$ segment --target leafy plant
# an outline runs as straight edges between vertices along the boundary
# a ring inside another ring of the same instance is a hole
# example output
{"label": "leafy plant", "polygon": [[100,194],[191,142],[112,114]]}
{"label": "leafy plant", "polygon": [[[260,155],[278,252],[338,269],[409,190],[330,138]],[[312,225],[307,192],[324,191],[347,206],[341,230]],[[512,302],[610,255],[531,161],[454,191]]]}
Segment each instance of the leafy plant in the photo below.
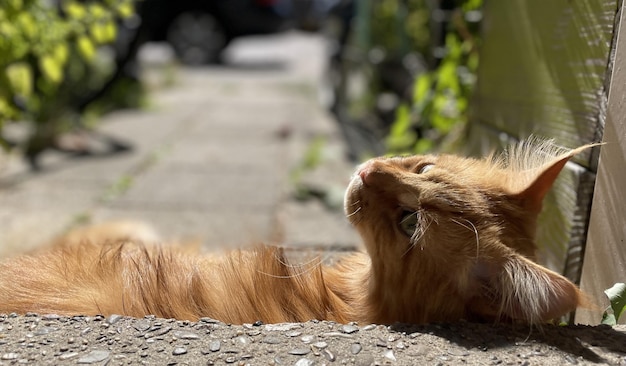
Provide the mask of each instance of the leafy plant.
{"label": "leafy plant", "polygon": [[482,5],[482,0],[467,0],[462,2],[460,7],[454,10],[445,39],[445,54],[436,68],[418,75],[414,83],[412,104],[403,104],[396,110],[396,119],[386,140],[387,149],[393,153],[411,152],[420,153],[430,150],[446,135],[458,126],[466,123],[470,96],[475,82],[475,75],[478,65],[478,57],[477,46],[479,42],[478,31],[479,10]]}
{"label": "leafy plant", "polygon": [[619,320],[620,316],[626,311],[626,283],[616,283],[615,285],[608,289],[604,291],[610,302],[610,306],[604,312],[602,320],[602,324],[616,325]]}
{"label": "leafy plant", "polygon": [[[133,0],[112,0],[92,1],[60,0],[55,1],[37,0],[4,0],[0,10],[0,128],[9,121],[29,121],[33,123],[33,135],[29,142],[28,148],[35,151],[41,148],[66,124],[72,122],[72,105],[87,93],[100,87],[111,73],[111,65],[103,64],[104,57],[99,57],[100,47],[114,41],[117,36],[117,20],[133,15]],[[8,143],[0,135],[0,143]]]}

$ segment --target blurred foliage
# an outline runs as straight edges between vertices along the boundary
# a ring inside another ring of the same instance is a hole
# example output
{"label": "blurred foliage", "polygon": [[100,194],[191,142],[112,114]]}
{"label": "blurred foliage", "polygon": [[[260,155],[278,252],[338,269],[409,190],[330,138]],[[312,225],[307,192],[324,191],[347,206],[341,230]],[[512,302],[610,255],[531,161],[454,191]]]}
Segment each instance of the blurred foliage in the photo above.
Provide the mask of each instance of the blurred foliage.
{"label": "blurred foliage", "polygon": [[468,119],[469,100],[475,83],[478,60],[479,32],[482,15],[481,9],[483,0],[361,0],[356,3],[356,10],[349,40],[342,55],[341,63],[333,75],[336,99],[331,109],[349,132],[348,136],[355,136],[351,154],[356,160],[382,154],[422,153],[440,146],[445,136],[460,129]]}
{"label": "blurred foliage", "polygon": [[[2,0],[0,7],[0,128],[9,121],[28,121],[34,124],[33,136],[29,142],[31,149],[37,149],[37,144],[45,144],[65,125],[79,118],[73,115],[76,104],[88,94],[102,87],[113,72],[115,56],[101,46],[113,43],[116,39],[118,31],[118,21],[134,14],[133,0],[103,0],[99,1],[53,0]],[[0,135],[0,142],[7,143]]]}
{"label": "blurred foliage", "polygon": [[395,56],[402,56],[407,53],[413,51],[417,51],[423,54],[427,54],[431,41],[428,30],[430,22],[430,16],[427,5],[425,0],[376,0],[371,3],[371,9],[369,12],[370,40],[373,47],[384,49],[385,53]]}
{"label": "blurred foliage", "polygon": [[[395,113],[395,118],[385,142],[389,153],[423,153],[433,149],[448,134],[466,122],[470,97],[475,83],[475,75],[478,65],[479,24],[480,26],[482,0],[467,0],[457,1],[454,8],[448,11],[449,16],[443,38],[443,45],[437,45],[433,35],[427,31],[433,27],[422,21],[424,12],[428,13],[422,0],[408,1],[408,19],[417,19],[407,30],[414,40],[413,46],[423,54],[428,52],[432,55],[442,54],[435,65],[416,75],[413,87],[411,101],[400,104]],[[381,11],[377,16],[386,16]],[[399,0],[387,0],[398,2]],[[430,9],[431,15],[434,9]]]}

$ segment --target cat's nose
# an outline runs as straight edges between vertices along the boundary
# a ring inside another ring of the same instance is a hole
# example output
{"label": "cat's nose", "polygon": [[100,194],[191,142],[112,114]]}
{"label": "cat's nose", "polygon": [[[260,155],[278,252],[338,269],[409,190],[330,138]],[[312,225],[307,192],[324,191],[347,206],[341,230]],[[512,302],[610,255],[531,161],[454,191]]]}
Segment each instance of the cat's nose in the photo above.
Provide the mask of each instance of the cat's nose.
{"label": "cat's nose", "polygon": [[360,165],[357,169],[357,174],[361,179],[364,185],[368,186],[368,180],[372,173],[373,169],[373,164],[371,160],[368,161]]}

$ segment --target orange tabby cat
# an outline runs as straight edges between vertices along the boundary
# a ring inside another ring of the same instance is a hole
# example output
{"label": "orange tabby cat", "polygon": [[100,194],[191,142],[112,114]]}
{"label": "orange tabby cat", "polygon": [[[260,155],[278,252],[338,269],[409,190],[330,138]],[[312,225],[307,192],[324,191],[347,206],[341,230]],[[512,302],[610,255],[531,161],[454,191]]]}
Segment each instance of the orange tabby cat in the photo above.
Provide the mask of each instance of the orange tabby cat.
{"label": "orange tabby cat", "polygon": [[201,317],[212,317],[229,323],[306,321],[312,319],[382,323],[403,322],[418,323],[464,319],[493,321],[502,319],[539,323],[561,316],[585,302],[577,287],[562,276],[534,263],[536,221],[545,195],[568,159],[590,146],[568,151],[543,142],[518,145],[502,157],[479,160],[448,155],[436,155],[371,159],[358,168],[347,190],[345,201],[346,214],[363,239],[367,252],[350,254],[331,267],[318,263],[295,266],[288,264],[280,248],[261,247],[248,251],[236,251],[222,256],[201,254],[181,247],[157,245],[150,230],[120,225],[84,229],[57,240],[51,248],[7,260],[0,264],[0,312],[75,314],[121,314],[140,317],[151,313],[160,317],[195,320]]}

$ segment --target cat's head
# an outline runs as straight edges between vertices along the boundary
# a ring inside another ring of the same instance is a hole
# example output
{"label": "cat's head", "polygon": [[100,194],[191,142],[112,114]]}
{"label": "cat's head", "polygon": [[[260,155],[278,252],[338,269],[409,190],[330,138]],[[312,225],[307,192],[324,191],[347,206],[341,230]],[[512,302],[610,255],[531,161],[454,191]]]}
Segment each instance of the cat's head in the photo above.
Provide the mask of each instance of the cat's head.
{"label": "cat's head", "polygon": [[512,318],[537,323],[560,316],[574,309],[581,301],[580,291],[565,278],[534,263],[536,222],[544,197],[569,158],[587,147],[582,147],[572,151],[556,148],[551,143],[533,143],[516,146],[506,155],[479,160],[451,155],[429,155],[372,159],[359,166],[346,192],[345,211],[351,222],[359,232],[372,259],[372,295],[380,299],[380,313],[389,312],[388,319],[381,315],[383,321],[404,321],[419,322],[474,317],[491,319]]}

